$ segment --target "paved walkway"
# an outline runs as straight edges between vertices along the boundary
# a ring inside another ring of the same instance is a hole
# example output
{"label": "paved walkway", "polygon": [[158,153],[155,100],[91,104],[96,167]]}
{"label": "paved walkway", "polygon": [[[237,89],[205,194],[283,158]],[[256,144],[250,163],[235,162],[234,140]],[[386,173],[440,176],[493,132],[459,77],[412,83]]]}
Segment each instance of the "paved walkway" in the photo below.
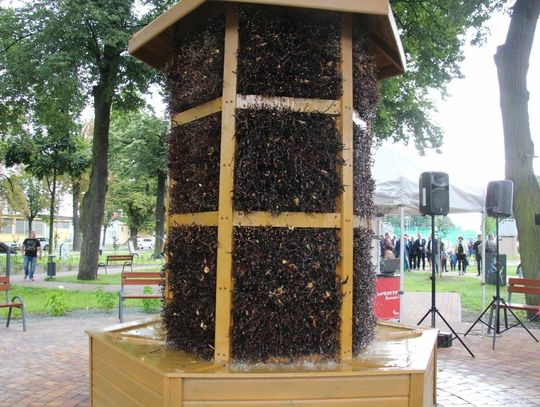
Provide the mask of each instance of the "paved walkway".
{"label": "paved walkway", "polygon": [[[0,406],[88,406],[88,339],[84,330],[98,328],[118,323],[114,310],[109,316],[97,312],[76,312],[61,318],[39,318],[32,315],[28,321],[28,331],[23,334],[20,320],[14,321],[9,329],[0,324]],[[493,407],[512,406],[540,406],[540,346],[521,328],[515,328],[496,337],[496,349],[492,351],[492,337],[481,333],[481,328],[478,324],[473,332],[463,339],[475,355],[473,359],[457,340],[450,348],[438,349],[437,384],[438,406],[444,407],[463,406],[488,406]],[[437,305],[439,310],[461,336],[471,324],[460,322],[459,295],[450,293],[437,293]],[[415,324],[431,306],[431,295],[423,293],[407,293],[403,322]],[[147,315],[134,314],[133,308],[128,310],[127,320],[133,320]],[[532,327],[533,333],[540,339],[540,328]],[[436,327],[445,330],[438,320]],[[429,316],[424,324],[431,324]]]}

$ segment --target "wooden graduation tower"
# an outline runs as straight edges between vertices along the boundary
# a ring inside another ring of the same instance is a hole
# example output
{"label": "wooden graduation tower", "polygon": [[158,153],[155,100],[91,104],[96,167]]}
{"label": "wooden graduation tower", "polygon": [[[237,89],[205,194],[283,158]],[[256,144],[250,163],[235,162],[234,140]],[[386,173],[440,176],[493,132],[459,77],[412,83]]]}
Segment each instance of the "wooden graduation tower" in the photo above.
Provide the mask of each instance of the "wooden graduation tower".
{"label": "wooden graduation tower", "polygon": [[370,126],[377,92],[377,81],[403,72],[403,57],[387,0],[246,0],[226,1],[182,0],[130,39],[129,53],[165,73],[170,95],[171,129],[168,145],[170,175],[165,300],[162,320],[137,321],[90,332],[90,405],[101,406],[308,406],[432,406],[435,400],[436,331],[375,322],[371,304],[374,293],[374,273],[370,260],[372,195]]}
{"label": "wooden graduation tower", "polygon": [[[370,122],[376,97],[376,80],[403,73],[405,63],[387,0],[338,0],[330,2],[311,0],[220,1],[182,0],[130,39],[129,53],[165,73],[168,82],[172,131],[169,138],[169,164],[168,261],[164,323],[168,342],[175,347],[215,361],[245,360],[261,362],[314,358],[349,359],[373,338],[374,322],[371,310],[373,282],[369,251],[372,180],[370,176]],[[355,114],[362,123],[355,133],[353,118]]]}

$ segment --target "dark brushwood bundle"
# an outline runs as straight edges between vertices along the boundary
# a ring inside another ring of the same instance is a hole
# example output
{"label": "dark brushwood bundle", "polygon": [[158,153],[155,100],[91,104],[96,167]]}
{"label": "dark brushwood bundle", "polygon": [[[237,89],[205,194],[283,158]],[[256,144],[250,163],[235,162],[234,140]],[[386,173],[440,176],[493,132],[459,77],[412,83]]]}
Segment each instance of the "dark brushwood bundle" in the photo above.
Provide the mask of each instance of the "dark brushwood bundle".
{"label": "dark brushwood bundle", "polygon": [[302,113],[283,110],[243,110],[237,112],[237,158],[235,171],[234,206],[237,211],[269,211],[275,213],[288,211],[299,212],[334,212],[336,208],[336,200],[343,189],[337,166],[342,164],[339,154],[342,149],[336,124],[336,117],[320,113]]}
{"label": "dark brushwood bundle", "polygon": [[368,35],[364,32],[361,25],[356,24],[353,33],[353,104],[354,108],[359,114],[369,128],[374,117],[376,105],[378,100],[378,93],[376,73],[376,66],[368,51],[368,43],[367,39]]}
{"label": "dark brushwood bundle", "polygon": [[340,14],[325,11],[266,6],[246,6],[239,7],[240,23],[240,45],[238,65],[238,93],[271,96],[282,96],[327,99],[338,99],[342,93],[342,82],[339,65],[341,59],[340,42]]}
{"label": "dark brushwood bundle", "polygon": [[353,259],[354,265],[353,292],[353,354],[357,354],[371,342],[374,338],[374,334],[376,318],[373,312],[373,304],[375,293],[375,275],[371,261],[371,240],[373,236],[371,229],[365,228],[354,228],[354,255]]}
{"label": "dark brushwood bundle", "polygon": [[171,113],[177,113],[222,96],[223,78],[224,44],[224,15],[219,15],[211,19],[204,20],[198,25],[187,30],[177,30],[173,44],[174,50],[174,58],[165,68],[169,101],[169,109]]}
{"label": "dark brushwood bundle", "polygon": [[354,182],[354,213],[364,218],[371,218],[373,214],[373,196],[375,184],[371,174],[372,162],[371,150],[372,144],[372,129],[378,92],[374,61],[368,52],[367,34],[362,29],[361,25],[356,24],[353,33],[353,105],[363,124],[354,126],[353,142]]}
{"label": "dark brushwood bundle", "polygon": [[249,361],[291,361],[304,356],[335,357],[339,343],[340,308],[342,296],[335,269],[339,259],[339,239],[337,230],[296,228],[235,228],[233,316],[232,343],[233,355],[236,360]]}
{"label": "dark brushwood bundle", "polygon": [[185,226],[172,228],[169,232],[168,249],[169,261],[166,267],[168,274],[167,284],[169,289],[173,294],[172,299],[166,301],[162,314],[166,335],[166,341],[172,346],[187,352],[192,352],[203,358],[208,360],[213,358],[214,352],[216,277],[217,249],[217,227]]}
{"label": "dark brushwood bundle", "polygon": [[372,144],[371,132],[367,130],[355,125],[353,131],[353,162],[355,174],[353,181],[353,206],[354,214],[367,219],[371,218],[373,214],[373,195],[375,188],[375,182],[371,174],[372,162],[371,148]]}
{"label": "dark brushwood bundle", "polygon": [[215,114],[180,126],[176,126],[172,129],[168,138],[168,165],[169,175],[172,181],[169,191],[170,195],[170,205],[169,210],[171,214],[180,213],[188,213],[210,211],[216,211],[218,207],[221,118],[221,114]]}

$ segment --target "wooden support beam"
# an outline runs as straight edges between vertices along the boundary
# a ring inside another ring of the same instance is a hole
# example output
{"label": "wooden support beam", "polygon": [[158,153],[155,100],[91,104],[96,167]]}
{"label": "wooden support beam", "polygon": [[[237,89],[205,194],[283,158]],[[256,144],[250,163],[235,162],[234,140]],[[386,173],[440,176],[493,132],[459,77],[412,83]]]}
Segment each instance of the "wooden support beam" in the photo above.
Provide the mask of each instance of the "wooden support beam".
{"label": "wooden support beam", "polygon": [[277,215],[267,212],[254,212],[248,213],[234,212],[233,219],[235,226],[248,227],[259,227],[263,226],[305,228],[339,228],[341,225],[340,213],[315,213],[311,214],[307,213],[283,212]]}
{"label": "wooden support beam", "polygon": [[233,207],[234,165],[236,145],[235,132],[235,119],[237,76],[237,59],[239,39],[238,28],[238,16],[236,6],[231,4],[226,4],[226,13],[224,67],[222,109],[221,148],[220,165],[218,236],[215,326],[215,347],[214,360],[219,361],[229,361],[231,357],[231,339],[232,297],[232,263],[233,241]]}
{"label": "wooden support beam", "polygon": [[340,331],[340,359],[345,360],[352,358],[352,339],[353,305],[352,291],[353,283],[353,229],[354,225],[353,202],[353,91],[352,31],[352,15],[343,13],[342,17],[341,40],[341,52],[342,58],[341,69],[343,81],[343,94],[340,100],[340,107],[341,113],[339,124],[343,149],[342,155],[344,162],[341,170],[344,189],[338,203],[341,215],[340,248],[341,259],[337,271],[339,279],[343,282],[342,289],[343,299],[340,311],[341,318]]}
{"label": "wooden support beam", "polygon": [[[166,220],[165,230],[166,236],[165,247],[167,247],[167,242],[170,238],[171,228],[170,205],[172,185],[173,181],[168,177],[168,190],[166,208],[166,214],[165,212]],[[165,303],[169,302],[173,298],[173,294],[169,287],[168,276],[169,271],[167,268],[165,273],[164,288],[164,301]],[[167,264],[170,264],[170,257],[168,249],[166,255]]]}
{"label": "wooden support beam", "polygon": [[174,226],[187,226],[191,225],[210,226],[218,226],[218,211],[212,212],[191,213],[185,214],[175,214],[170,216],[170,222],[174,228]]}
{"label": "wooden support beam", "polygon": [[254,95],[237,95],[237,109],[250,109],[263,108],[267,109],[272,108],[293,110],[299,112],[317,112],[332,115],[340,115],[340,100],[315,99],[284,97],[269,97]]}
{"label": "wooden support beam", "polygon": [[179,113],[173,114],[171,121],[171,127],[173,128],[179,125],[185,124],[190,122],[210,115],[221,111],[222,107],[222,98],[220,97],[213,100]]}
{"label": "wooden support beam", "polygon": [[403,71],[402,60],[399,54],[398,54],[380,38],[376,34],[371,34],[369,41],[369,45],[386,58],[390,64],[394,66],[397,71]]}

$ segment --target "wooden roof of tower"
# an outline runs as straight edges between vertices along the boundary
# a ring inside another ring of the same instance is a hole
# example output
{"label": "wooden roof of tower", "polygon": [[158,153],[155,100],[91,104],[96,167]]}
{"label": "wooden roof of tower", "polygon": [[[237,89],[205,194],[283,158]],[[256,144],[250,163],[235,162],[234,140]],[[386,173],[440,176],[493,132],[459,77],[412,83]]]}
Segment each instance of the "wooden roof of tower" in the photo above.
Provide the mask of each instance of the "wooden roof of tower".
{"label": "wooden roof of tower", "polygon": [[145,27],[131,36],[128,48],[130,54],[157,69],[161,70],[172,55],[171,47],[173,28],[178,22],[184,19],[188,21],[193,17],[197,18],[197,14],[204,8],[220,9],[222,3],[244,3],[283,6],[345,12],[357,14],[363,25],[369,28],[371,32],[370,43],[371,51],[378,69],[378,78],[382,79],[400,74],[405,71],[405,57],[390,6],[388,0],[334,0],[330,1],[310,0],[181,0]]}

